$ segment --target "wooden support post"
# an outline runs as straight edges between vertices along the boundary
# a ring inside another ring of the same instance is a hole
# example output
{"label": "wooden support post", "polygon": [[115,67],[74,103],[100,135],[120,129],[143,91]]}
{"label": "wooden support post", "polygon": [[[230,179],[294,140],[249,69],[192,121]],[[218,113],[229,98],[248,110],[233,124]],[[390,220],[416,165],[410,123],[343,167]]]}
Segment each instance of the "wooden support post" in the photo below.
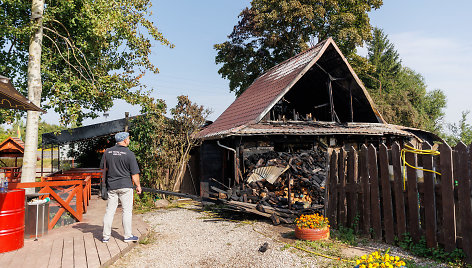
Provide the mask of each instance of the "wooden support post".
{"label": "wooden support post", "polygon": [[[328,91],[329,95],[330,107],[331,121],[334,122],[336,121],[335,118],[334,104],[332,88],[331,78],[332,77],[328,77]],[[329,74],[327,75],[329,76]]]}
{"label": "wooden support post", "polygon": [[329,195],[328,208],[328,213],[327,213],[330,224],[335,228],[337,225],[336,211],[337,209],[337,201],[338,169],[338,153],[334,150],[332,150],[330,160],[328,182],[328,191]]}
{"label": "wooden support post", "polygon": [[53,154],[54,147],[53,144],[51,144],[50,149],[50,159],[51,169],[51,173],[55,172],[53,170],[53,157],[54,159]]}
{"label": "wooden support post", "polygon": [[60,169],[60,145],[58,145],[57,149],[58,147],[58,164],[57,162],[58,172]]}
{"label": "wooden support post", "polygon": [[44,146],[45,145],[41,144],[41,177],[43,177],[44,169]]}

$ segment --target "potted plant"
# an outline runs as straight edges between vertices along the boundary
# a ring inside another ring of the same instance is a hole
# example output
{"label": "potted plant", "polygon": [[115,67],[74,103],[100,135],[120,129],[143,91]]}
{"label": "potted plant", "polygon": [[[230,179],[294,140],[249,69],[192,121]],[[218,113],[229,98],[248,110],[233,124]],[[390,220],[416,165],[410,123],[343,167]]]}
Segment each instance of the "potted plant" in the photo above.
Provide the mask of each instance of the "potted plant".
{"label": "potted plant", "polygon": [[329,222],[327,218],[321,215],[317,214],[313,214],[309,215],[302,215],[294,221],[296,225],[295,232],[295,236],[300,239],[313,241],[320,240],[324,240],[329,239]]}

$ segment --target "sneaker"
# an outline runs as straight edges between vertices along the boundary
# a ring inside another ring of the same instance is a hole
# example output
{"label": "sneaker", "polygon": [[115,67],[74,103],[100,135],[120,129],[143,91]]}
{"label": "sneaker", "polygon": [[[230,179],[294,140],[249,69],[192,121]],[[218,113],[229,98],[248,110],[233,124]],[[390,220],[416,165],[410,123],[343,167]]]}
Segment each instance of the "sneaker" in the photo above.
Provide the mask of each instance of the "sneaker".
{"label": "sneaker", "polygon": [[125,237],[124,242],[137,242],[139,238],[136,236],[131,236],[133,237],[126,238]]}
{"label": "sneaker", "polygon": [[108,243],[110,239],[108,238],[102,238],[102,242],[104,243]]}

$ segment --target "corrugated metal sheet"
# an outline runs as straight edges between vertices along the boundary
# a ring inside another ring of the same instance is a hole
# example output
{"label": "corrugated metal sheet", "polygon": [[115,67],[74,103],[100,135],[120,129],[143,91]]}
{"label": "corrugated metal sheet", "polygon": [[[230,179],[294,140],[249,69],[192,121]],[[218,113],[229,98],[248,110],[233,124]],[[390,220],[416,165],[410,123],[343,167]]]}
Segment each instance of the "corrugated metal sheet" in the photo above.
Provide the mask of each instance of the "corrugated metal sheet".
{"label": "corrugated metal sheet", "polygon": [[206,139],[215,139],[231,136],[273,135],[312,135],[316,136],[335,135],[366,135],[371,136],[394,135],[409,137],[415,137],[412,133],[399,129],[399,126],[389,124],[377,123],[349,123],[344,125],[328,122],[291,122],[285,123],[274,122],[270,123],[264,123],[252,124],[234,129],[215,133],[205,136]]}

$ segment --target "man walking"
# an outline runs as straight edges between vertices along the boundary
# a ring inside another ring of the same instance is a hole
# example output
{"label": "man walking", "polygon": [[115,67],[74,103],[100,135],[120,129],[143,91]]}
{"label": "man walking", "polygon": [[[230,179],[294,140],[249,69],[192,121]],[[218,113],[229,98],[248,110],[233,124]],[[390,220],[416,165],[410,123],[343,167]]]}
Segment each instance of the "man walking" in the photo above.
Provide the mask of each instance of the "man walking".
{"label": "man walking", "polygon": [[[127,148],[130,142],[129,136],[129,132],[120,132],[115,135],[116,145],[106,150],[103,155],[101,163],[101,168],[107,167],[106,177],[106,183],[108,191],[108,201],[106,211],[103,222],[103,235],[102,242],[106,243],[110,240],[112,224],[115,212],[118,205],[118,198],[121,202],[123,211],[122,219],[122,223],[124,231],[124,242],[134,242],[138,241],[138,237],[132,234],[132,220],[133,198],[133,181],[136,186],[136,191],[139,195],[142,192],[140,184],[139,174],[140,172],[134,153]],[[106,160],[106,166],[104,164]]]}

